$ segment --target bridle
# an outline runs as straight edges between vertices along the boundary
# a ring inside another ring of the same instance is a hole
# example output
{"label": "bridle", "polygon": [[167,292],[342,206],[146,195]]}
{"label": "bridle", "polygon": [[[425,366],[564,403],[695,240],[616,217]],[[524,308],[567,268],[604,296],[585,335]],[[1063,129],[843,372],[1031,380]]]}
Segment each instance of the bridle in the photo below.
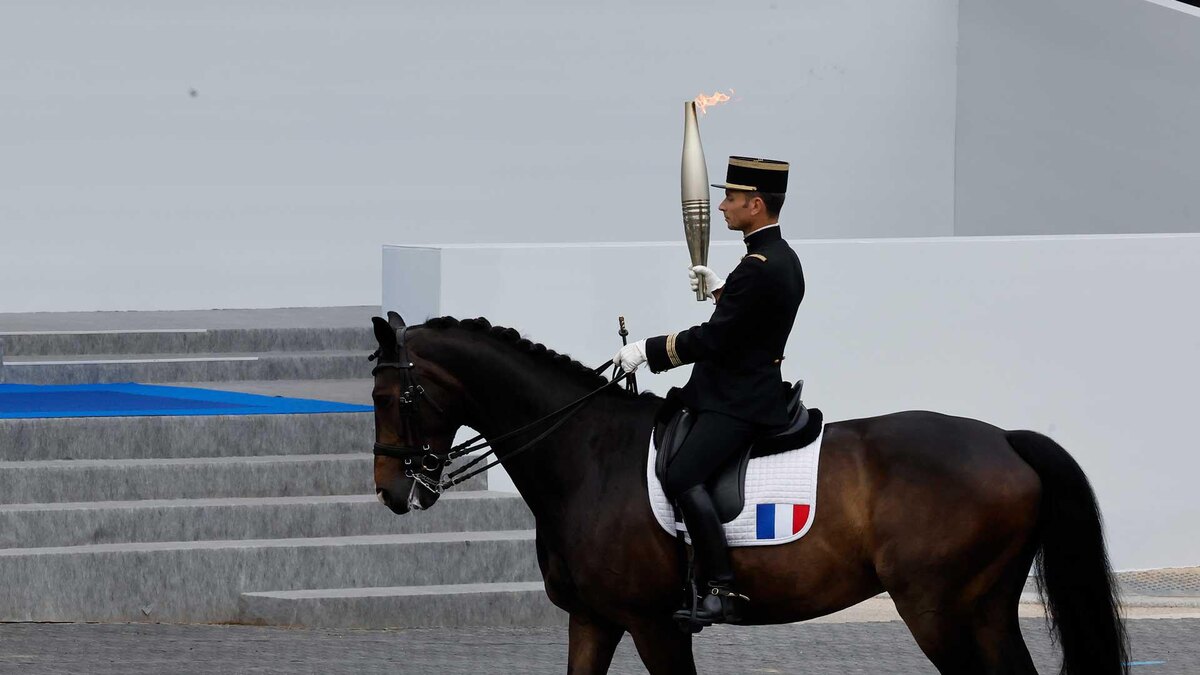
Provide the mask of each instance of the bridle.
{"label": "bridle", "polygon": [[[408,325],[397,330],[397,361],[379,361],[372,371],[372,377],[386,369],[398,369],[401,378],[400,416],[405,422],[406,445],[394,445],[374,442],[372,454],[404,460],[405,476],[436,495],[499,464],[499,458],[465,475],[460,475],[496,451],[495,444],[530,430],[557,417],[557,421],[524,445],[508,454],[510,458],[527,450],[559,428],[585,405],[591,399],[607,388],[626,378],[628,373],[618,372],[610,381],[567,405],[537,420],[487,441],[482,434],[442,452],[433,451],[428,435],[422,433],[420,426],[420,407],[422,400],[432,406],[438,413],[445,415],[445,411],[431,397],[418,380],[415,365],[409,356],[407,344]],[[491,447],[489,450],[439,480],[432,479],[426,474],[451,465],[457,459],[469,453]],[[598,375],[614,363],[610,360],[594,370]],[[367,358],[373,361],[381,358],[382,347]]]}

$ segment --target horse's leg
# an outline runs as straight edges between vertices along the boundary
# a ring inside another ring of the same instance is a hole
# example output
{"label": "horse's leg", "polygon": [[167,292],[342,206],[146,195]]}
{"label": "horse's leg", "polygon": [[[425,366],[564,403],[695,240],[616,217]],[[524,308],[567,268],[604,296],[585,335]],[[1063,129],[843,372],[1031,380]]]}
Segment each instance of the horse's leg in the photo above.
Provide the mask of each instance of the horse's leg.
{"label": "horse's leg", "polygon": [[1015,589],[993,589],[991,593],[974,601],[969,609],[961,609],[959,602],[930,602],[931,595],[909,592],[894,596],[897,608],[921,649],[943,675],[960,674],[995,675],[1033,675],[1037,673],[1020,631],[1017,612],[1019,588]]}
{"label": "horse's leg", "polygon": [[979,671],[991,675],[1037,675],[1037,671],[1020,630],[1018,608],[1034,553],[1030,546],[1007,561],[1000,564],[1002,571],[992,587],[976,599],[972,611],[975,643],[982,667]]}
{"label": "horse's leg", "polygon": [[983,675],[976,665],[981,661],[974,637],[969,613],[951,610],[943,606],[931,605],[926,598],[918,597],[893,597],[898,611],[921,649],[942,675]]}
{"label": "horse's leg", "polygon": [[630,632],[640,656],[650,675],[695,675],[696,671],[692,650],[692,634],[683,632],[673,620],[665,619],[638,623],[630,628]]}
{"label": "horse's leg", "polygon": [[616,649],[624,633],[624,629],[597,616],[576,611],[570,613],[569,624],[568,674],[600,674],[607,673]]}
{"label": "horse's leg", "polygon": [[1021,633],[1017,609],[1019,595],[999,594],[982,602],[976,614],[975,639],[982,664],[987,668],[981,672],[991,675],[1037,675],[1037,671]]}

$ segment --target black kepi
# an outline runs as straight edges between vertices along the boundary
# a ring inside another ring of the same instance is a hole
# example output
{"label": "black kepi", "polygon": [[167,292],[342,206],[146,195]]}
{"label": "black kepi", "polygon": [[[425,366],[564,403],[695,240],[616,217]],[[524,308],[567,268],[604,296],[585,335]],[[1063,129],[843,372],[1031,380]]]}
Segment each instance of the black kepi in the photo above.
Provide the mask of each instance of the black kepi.
{"label": "black kepi", "polygon": [[725,184],[713,184],[712,187],[732,190],[755,191],[767,193],[786,193],[789,164],[783,161],[735,156],[730,156]]}

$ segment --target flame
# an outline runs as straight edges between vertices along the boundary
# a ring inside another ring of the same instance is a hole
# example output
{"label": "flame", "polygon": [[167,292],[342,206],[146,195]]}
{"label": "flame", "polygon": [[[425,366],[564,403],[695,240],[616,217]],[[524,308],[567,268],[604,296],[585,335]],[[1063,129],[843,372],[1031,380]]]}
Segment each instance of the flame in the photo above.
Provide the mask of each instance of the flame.
{"label": "flame", "polygon": [[730,101],[735,90],[730,89],[728,94],[719,91],[710,96],[700,93],[694,100],[699,112],[706,114],[706,108]]}

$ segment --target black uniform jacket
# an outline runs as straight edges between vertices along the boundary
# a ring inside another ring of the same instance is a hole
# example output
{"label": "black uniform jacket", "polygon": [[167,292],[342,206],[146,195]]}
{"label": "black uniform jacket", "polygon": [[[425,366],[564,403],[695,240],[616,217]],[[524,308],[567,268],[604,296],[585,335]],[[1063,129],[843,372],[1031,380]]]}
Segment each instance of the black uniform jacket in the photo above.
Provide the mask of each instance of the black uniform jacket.
{"label": "black uniform jacket", "polygon": [[787,422],[781,371],[784,349],[805,291],[802,267],[796,254],[782,237],[778,226],[756,231],[744,240],[749,252],[728,277],[712,316],[707,322],[678,333],[646,339],[646,350],[649,368],[655,373],[695,362],[689,382],[677,393],[684,405],[695,411],[715,411],[761,425],[781,425]]}

